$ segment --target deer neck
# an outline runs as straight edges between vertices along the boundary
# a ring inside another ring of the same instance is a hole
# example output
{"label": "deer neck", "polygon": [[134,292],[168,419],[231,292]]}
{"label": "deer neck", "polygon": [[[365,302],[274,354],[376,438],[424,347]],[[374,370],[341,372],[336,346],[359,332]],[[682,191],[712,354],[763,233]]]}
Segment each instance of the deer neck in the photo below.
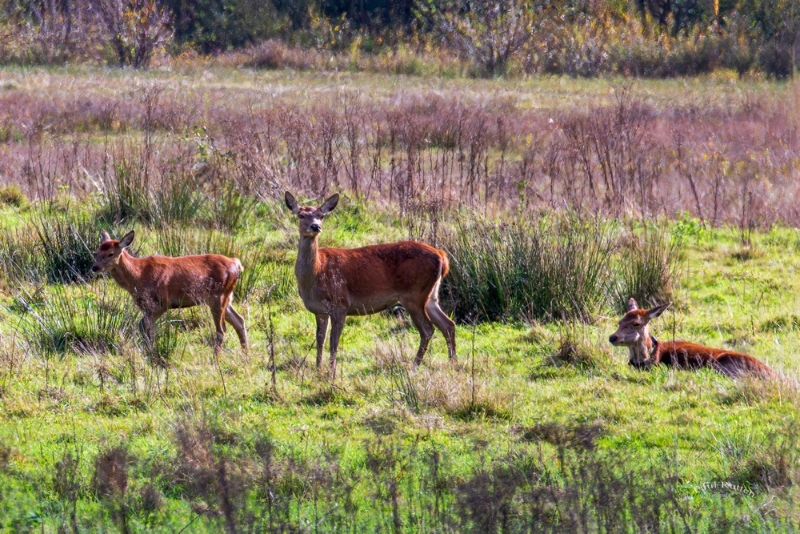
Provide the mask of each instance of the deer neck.
{"label": "deer neck", "polygon": [[652,363],[658,363],[658,343],[655,337],[650,334],[649,328],[645,327],[639,339],[635,345],[629,346],[629,354],[631,361],[649,361]]}
{"label": "deer neck", "polygon": [[133,257],[125,250],[123,250],[118,264],[108,272],[114,280],[124,289],[132,295],[135,293],[138,285],[137,283],[141,276],[140,260]]}
{"label": "deer neck", "polygon": [[299,285],[308,286],[312,285],[315,280],[320,269],[320,263],[318,247],[318,240],[317,236],[312,237],[301,236],[300,239],[298,253],[295,266],[295,272]]}

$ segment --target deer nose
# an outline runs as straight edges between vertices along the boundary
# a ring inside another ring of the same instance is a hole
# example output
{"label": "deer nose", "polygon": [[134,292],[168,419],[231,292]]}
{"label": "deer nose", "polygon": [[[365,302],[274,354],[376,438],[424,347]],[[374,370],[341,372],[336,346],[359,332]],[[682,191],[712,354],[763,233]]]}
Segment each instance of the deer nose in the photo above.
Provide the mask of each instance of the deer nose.
{"label": "deer nose", "polygon": [[613,335],[609,337],[609,342],[612,344],[616,343],[618,339],[619,338],[615,335]]}
{"label": "deer nose", "polygon": [[319,224],[312,224],[311,226],[310,224],[310,229],[314,232],[320,232],[321,230],[321,228]]}
{"label": "deer nose", "polygon": [[93,265],[91,268],[92,272],[98,272],[100,270],[98,266],[97,265]]}

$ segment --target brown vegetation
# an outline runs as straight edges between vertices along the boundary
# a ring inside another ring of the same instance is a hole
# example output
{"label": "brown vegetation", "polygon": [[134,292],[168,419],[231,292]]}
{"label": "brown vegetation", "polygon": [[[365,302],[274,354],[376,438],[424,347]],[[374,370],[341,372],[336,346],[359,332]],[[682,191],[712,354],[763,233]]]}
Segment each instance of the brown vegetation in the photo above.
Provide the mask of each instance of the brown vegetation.
{"label": "brown vegetation", "polygon": [[[530,109],[524,95],[478,97],[455,90],[423,95],[413,91],[369,95],[347,90],[326,91],[307,99],[283,92],[268,97],[259,89],[229,89],[225,98],[205,99],[203,91],[164,86],[110,92],[79,83],[71,90],[23,91],[12,86],[0,94],[0,131],[7,133],[0,147],[0,173],[35,198],[54,198],[65,185],[78,196],[98,189],[107,196],[126,174],[150,188],[191,180],[192,186],[218,196],[229,183],[244,195],[276,197],[285,185],[315,198],[333,189],[343,189],[360,198],[396,203],[405,212],[423,200],[447,207],[462,205],[505,209],[572,208],[611,215],[674,216],[687,212],[714,225],[730,223],[746,229],[780,223],[799,224],[796,153],[798,140],[791,103],[779,96],[750,93],[723,99],[703,98],[677,102],[668,109],[642,99],[633,88],[615,88],[611,101],[590,103],[585,109]],[[142,146],[123,140],[140,132],[145,137]]]}

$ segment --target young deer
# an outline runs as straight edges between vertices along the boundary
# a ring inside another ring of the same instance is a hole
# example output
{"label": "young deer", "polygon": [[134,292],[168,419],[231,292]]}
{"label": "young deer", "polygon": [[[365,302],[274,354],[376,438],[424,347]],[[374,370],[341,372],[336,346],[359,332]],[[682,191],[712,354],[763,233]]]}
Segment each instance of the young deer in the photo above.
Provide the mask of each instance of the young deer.
{"label": "young deer", "polygon": [[220,351],[226,330],[225,321],[229,322],[236,331],[243,350],[247,351],[247,337],[244,320],[232,307],[233,292],[239,276],[243,269],[239,259],[211,254],[178,257],[154,256],[135,258],[125,250],[134,241],[134,231],[129,232],[119,241],[111,239],[108,233],[103,231],[101,243],[96,253],[92,271],[96,273],[107,272],[124,289],[131,295],[143,314],[141,325],[148,347],[152,347],[155,334],[155,321],[169,309],[190,307],[204,303],[208,304],[211,309],[216,331],[215,354]]}
{"label": "young deer", "polygon": [[765,378],[773,377],[773,373],[769,367],[751,356],[722,349],[716,349],[682,341],[659,342],[649,331],[649,321],[658,317],[668,308],[669,303],[647,310],[640,310],[635,300],[631,298],[628,303],[627,312],[619,322],[618,330],[608,339],[613,346],[628,346],[630,356],[629,363],[638,368],[648,368],[659,363],[681,369],[698,369],[702,367],[709,367],[727,376],[734,378],[747,374]]}
{"label": "young deer", "polygon": [[414,363],[420,365],[433,333],[434,324],[445,336],[450,360],[456,360],[455,325],[439,307],[438,294],[441,283],[449,268],[446,252],[422,243],[410,241],[376,245],[353,249],[319,248],[318,241],[323,218],[335,209],[339,198],[338,194],[331,196],[319,207],[300,207],[291,193],[285,192],[285,201],[288,208],[298,217],[300,238],[295,270],[299,292],[305,307],[316,316],[317,367],[321,366],[323,349],[329,318],[332,324],[330,340],[330,366],[335,377],[336,355],[346,316],[374,314],[400,303],[406,310],[420,334],[420,344]]}

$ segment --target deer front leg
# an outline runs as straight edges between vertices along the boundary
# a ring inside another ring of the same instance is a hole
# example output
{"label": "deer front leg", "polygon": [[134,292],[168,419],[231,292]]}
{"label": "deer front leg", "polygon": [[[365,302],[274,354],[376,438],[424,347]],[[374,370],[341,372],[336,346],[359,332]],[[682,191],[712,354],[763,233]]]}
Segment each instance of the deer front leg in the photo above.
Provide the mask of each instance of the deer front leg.
{"label": "deer front leg", "polygon": [[224,303],[212,302],[210,305],[212,316],[216,332],[214,350],[215,356],[219,354],[223,344],[225,331],[226,331],[225,320],[225,313],[222,304]]}
{"label": "deer front leg", "polygon": [[149,352],[153,351],[155,336],[155,320],[151,312],[144,312],[141,320],[139,324],[140,333],[141,333],[145,341],[146,347]]}
{"label": "deer front leg", "polygon": [[331,326],[330,349],[330,360],[331,380],[335,379],[337,359],[337,353],[339,341],[345,322],[345,313],[337,313],[331,315]]}
{"label": "deer front leg", "polygon": [[316,321],[316,365],[319,370],[322,364],[322,357],[324,348],[324,344],[328,327],[329,315],[317,314],[315,315]]}

